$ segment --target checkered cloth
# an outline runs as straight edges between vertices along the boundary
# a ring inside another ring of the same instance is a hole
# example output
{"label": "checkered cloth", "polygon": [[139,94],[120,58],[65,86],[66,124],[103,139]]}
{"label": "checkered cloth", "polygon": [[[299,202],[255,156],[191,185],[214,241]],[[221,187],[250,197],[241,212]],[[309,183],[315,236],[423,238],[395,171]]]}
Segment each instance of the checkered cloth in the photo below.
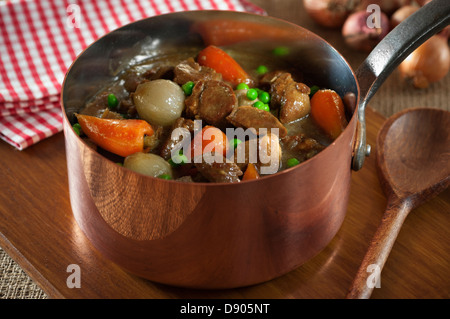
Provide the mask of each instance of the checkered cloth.
{"label": "checkered cloth", "polygon": [[247,11],[264,15],[263,10],[246,0],[80,0],[7,0],[0,3],[0,137],[18,149],[22,150],[62,130],[62,113],[59,102],[61,87],[67,69],[84,48],[103,35],[121,26],[140,19],[160,14],[178,11],[214,9],[220,10]]}

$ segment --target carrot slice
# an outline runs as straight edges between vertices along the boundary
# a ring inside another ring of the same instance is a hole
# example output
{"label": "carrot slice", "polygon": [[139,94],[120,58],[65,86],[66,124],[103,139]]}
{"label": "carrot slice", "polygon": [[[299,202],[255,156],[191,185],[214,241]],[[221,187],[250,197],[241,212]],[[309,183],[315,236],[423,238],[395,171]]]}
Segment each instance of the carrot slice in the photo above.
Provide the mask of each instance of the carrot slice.
{"label": "carrot slice", "polygon": [[345,115],[345,111],[343,102],[340,96],[335,91],[327,89],[323,89],[316,92],[311,99],[310,103],[311,105],[311,115],[314,120],[331,138],[335,139],[338,137],[348,124]]}
{"label": "carrot slice", "polygon": [[211,45],[205,48],[198,54],[197,61],[200,65],[209,67],[213,69],[217,72],[222,74],[223,80],[229,82],[235,86],[242,82],[246,83],[250,83],[251,79],[244,69],[229,55],[223,50],[215,46]]}
{"label": "carrot slice", "polygon": [[249,180],[258,179],[260,176],[254,164],[253,163],[249,163],[245,172],[242,179],[243,181],[245,180]]}
{"label": "carrot slice", "polygon": [[195,156],[206,153],[215,153],[222,154],[226,156],[228,149],[228,140],[226,134],[221,130],[213,126],[207,125],[202,130],[202,131],[195,135],[191,144],[191,156]]}
{"label": "carrot slice", "polygon": [[287,42],[297,40],[303,36],[300,32],[296,33],[292,28],[265,24],[251,21],[240,21],[224,19],[212,19],[214,20],[201,21],[193,24],[192,31],[200,34],[205,44],[210,45],[223,46],[245,41],[260,40],[289,41]]}
{"label": "carrot slice", "polygon": [[144,135],[152,136],[154,132],[153,129],[149,123],[143,120],[127,119],[104,119],[92,116],[77,114],[75,114],[83,132],[95,143],[100,147],[112,153],[125,157],[134,153],[143,151],[144,145]]}

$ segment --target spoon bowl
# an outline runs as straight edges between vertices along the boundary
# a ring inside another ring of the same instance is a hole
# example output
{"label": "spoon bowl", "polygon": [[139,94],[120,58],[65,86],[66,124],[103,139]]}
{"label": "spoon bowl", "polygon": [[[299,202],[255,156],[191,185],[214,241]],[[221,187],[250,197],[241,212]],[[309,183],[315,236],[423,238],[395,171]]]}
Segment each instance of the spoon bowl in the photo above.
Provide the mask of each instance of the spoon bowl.
{"label": "spoon bowl", "polygon": [[414,206],[418,205],[424,200],[428,199],[428,193],[435,194],[442,188],[447,187],[450,173],[450,117],[449,112],[439,109],[417,108],[403,111],[394,116],[387,121],[378,136],[378,165],[384,190],[388,191],[387,195],[414,201]]}
{"label": "spoon bowl", "polygon": [[369,298],[379,279],[380,274],[403,223],[410,211],[437,195],[447,188],[450,183],[450,112],[441,109],[425,108],[411,108],[398,113],[389,118],[383,125],[377,136],[377,151],[378,171],[381,185],[387,197],[387,208],[349,291],[347,295],[349,299],[356,299]]}

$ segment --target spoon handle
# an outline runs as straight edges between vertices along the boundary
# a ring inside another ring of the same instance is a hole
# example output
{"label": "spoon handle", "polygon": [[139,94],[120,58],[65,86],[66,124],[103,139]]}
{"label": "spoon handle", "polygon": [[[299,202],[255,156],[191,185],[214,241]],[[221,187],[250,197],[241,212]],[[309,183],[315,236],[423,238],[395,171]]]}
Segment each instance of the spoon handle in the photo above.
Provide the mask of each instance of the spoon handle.
{"label": "spoon handle", "polygon": [[399,200],[395,199],[389,201],[381,222],[374,235],[367,251],[359,268],[348,293],[346,299],[369,299],[374,288],[381,286],[380,276],[384,265],[387,259],[399,233],[405,219],[412,208],[410,201],[406,200]]}

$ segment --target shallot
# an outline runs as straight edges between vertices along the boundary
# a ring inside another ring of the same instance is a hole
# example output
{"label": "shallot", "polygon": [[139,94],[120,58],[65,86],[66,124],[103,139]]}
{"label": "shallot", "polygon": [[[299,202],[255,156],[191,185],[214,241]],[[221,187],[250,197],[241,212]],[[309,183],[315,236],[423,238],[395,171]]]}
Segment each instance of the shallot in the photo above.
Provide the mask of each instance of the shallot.
{"label": "shallot", "polygon": [[342,28],[342,32],[345,42],[351,47],[357,50],[369,52],[384,38],[389,31],[390,24],[387,15],[380,11],[376,12],[358,11],[349,15]]}
{"label": "shallot", "polygon": [[161,79],[145,82],[138,85],[134,94],[133,99],[138,113],[141,118],[153,125],[162,126],[169,126],[173,124],[176,119],[180,117],[184,108],[185,93],[180,86],[171,80]]}
{"label": "shallot", "polygon": [[402,77],[413,84],[414,87],[419,88],[427,88],[430,84],[438,81],[445,77],[450,68],[450,51],[446,40],[442,36],[435,35],[422,44],[422,45],[410,54],[399,66],[399,70]]}
{"label": "shallot", "polygon": [[374,4],[380,7],[381,11],[388,15],[390,15],[398,9],[406,5],[410,5],[412,2],[411,0],[360,0],[356,10],[366,10],[367,6],[373,4]]}
{"label": "shallot", "polygon": [[421,6],[423,6],[432,0],[416,0],[416,2]]}
{"label": "shallot", "polygon": [[354,10],[355,6],[358,2],[357,0],[302,0],[306,11],[315,22],[322,26],[333,28],[337,28],[341,27],[344,23],[349,14]]}

